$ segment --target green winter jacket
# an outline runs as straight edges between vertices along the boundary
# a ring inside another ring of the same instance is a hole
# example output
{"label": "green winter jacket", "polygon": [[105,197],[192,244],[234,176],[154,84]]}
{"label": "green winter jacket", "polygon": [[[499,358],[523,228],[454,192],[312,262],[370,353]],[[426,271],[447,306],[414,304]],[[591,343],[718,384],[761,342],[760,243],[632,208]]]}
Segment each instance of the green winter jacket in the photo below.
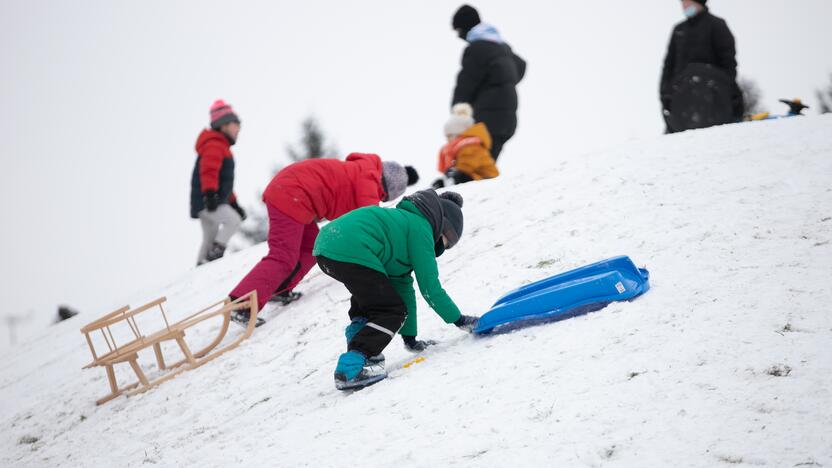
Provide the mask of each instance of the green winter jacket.
{"label": "green winter jacket", "polygon": [[330,222],[321,229],[314,246],[313,255],[326,257],[336,261],[358,264],[380,272],[387,276],[407,307],[408,315],[399,333],[404,336],[417,336],[416,300],[411,271],[415,274],[422,296],[446,323],[452,323],[459,319],[461,312],[439,283],[434,247],[433,230],[429,221],[412,202],[406,200],[399,203],[395,209],[372,206],[356,209]]}

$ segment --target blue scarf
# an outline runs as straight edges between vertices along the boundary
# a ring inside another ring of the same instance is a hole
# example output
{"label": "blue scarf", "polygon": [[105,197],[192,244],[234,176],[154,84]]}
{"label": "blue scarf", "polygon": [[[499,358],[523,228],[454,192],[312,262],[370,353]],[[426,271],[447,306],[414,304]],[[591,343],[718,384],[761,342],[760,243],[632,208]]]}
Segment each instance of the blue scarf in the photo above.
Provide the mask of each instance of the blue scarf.
{"label": "blue scarf", "polygon": [[504,43],[504,41],[495,27],[485,23],[480,23],[470,30],[466,36],[466,40],[469,42],[480,41],[487,41],[502,44]]}

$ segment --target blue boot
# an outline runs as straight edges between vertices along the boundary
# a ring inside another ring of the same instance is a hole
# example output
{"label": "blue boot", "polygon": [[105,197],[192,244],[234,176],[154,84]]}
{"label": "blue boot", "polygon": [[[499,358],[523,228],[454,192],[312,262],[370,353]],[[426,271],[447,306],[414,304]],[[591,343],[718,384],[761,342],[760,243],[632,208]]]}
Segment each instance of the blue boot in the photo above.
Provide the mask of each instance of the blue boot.
{"label": "blue boot", "polygon": [[345,330],[345,335],[348,346],[350,342],[359,331],[365,326],[369,319],[362,317],[357,317],[352,319],[351,323],[347,326]]}
{"label": "blue boot", "polygon": [[340,355],[334,376],[336,389],[345,390],[359,389],[371,385],[380,381],[387,377],[387,373],[382,366],[368,363],[366,357],[361,353],[357,351],[350,351]]}
{"label": "blue boot", "polygon": [[[352,319],[351,323],[345,328],[345,334],[347,345],[348,346],[356,334],[365,326],[368,321],[368,319],[364,317],[357,317]],[[385,356],[380,352],[378,355],[367,357],[368,363],[384,366],[385,361]]]}

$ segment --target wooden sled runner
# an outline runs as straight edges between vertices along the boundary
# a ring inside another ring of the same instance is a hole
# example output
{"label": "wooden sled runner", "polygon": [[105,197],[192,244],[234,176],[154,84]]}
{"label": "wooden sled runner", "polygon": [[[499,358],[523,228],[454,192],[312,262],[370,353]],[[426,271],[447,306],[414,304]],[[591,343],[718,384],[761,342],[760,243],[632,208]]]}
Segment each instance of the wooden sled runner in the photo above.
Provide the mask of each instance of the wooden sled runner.
{"label": "wooden sled runner", "polygon": [[[92,322],[81,329],[89,345],[94,360],[83,369],[99,366],[105,368],[111,393],[96,401],[99,406],[123,394],[130,396],[144,392],[186,371],[194,369],[236,347],[251,335],[255,328],[258,303],[255,290],[233,301],[226,299],[216,303],[174,324],[170,324],[163,308],[166,298],[162,297],[133,310],[125,306]],[[222,323],[215,339],[198,351],[192,352],[185,339],[186,330],[213,317],[222,317]],[[245,331],[240,337],[222,347],[217,348],[224,338],[229,328],[230,316],[234,309],[249,308],[251,318]],[[165,328],[146,336],[142,334],[136,322],[136,316],[157,307],[161,313]],[[138,352],[151,347],[153,348],[159,370],[167,372],[151,381],[145,375],[138,363]],[[137,382],[121,387],[117,383],[113,366],[128,362],[137,377]],[[160,344],[166,341],[175,341],[184,358],[171,364],[166,364]],[[111,327],[119,324],[128,326],[133,339],[122,346],[116,343]],[[106,353],[99,357],[90,334],[100,330],[108,349]]]}

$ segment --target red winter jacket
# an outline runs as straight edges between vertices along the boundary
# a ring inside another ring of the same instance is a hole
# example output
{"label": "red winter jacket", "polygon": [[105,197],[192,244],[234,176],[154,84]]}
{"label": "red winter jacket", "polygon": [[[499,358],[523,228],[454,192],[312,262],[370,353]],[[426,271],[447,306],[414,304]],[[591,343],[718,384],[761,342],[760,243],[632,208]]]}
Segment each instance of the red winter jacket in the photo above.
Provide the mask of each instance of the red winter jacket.
{"label": "red winter jacket", "polygon": [[200,133],[195,146],[197,157],[192,175],[191,188],[191,218],[197,218],[199,212],[204,209],[203,194],[208,191],[214,191],[218,193],[220,198],[220,203],[233,203],[236,199],[233,189],[234,177],[234,159],[230,148],[231,144],[224,134],[218,131],[205,129]]}
{"label": "red winter jacket", "polygon": [[382,163],[380,157],[374,154],[352,153],[343,161],[332,159],[310,159],[294,163],[281,170],[272,180],[264,192],[263,200],[300,223],[306,224],[325,219],[332,220],[348,212],[363,206],[376,205],[383,199],[385,194],[382,184]]}

